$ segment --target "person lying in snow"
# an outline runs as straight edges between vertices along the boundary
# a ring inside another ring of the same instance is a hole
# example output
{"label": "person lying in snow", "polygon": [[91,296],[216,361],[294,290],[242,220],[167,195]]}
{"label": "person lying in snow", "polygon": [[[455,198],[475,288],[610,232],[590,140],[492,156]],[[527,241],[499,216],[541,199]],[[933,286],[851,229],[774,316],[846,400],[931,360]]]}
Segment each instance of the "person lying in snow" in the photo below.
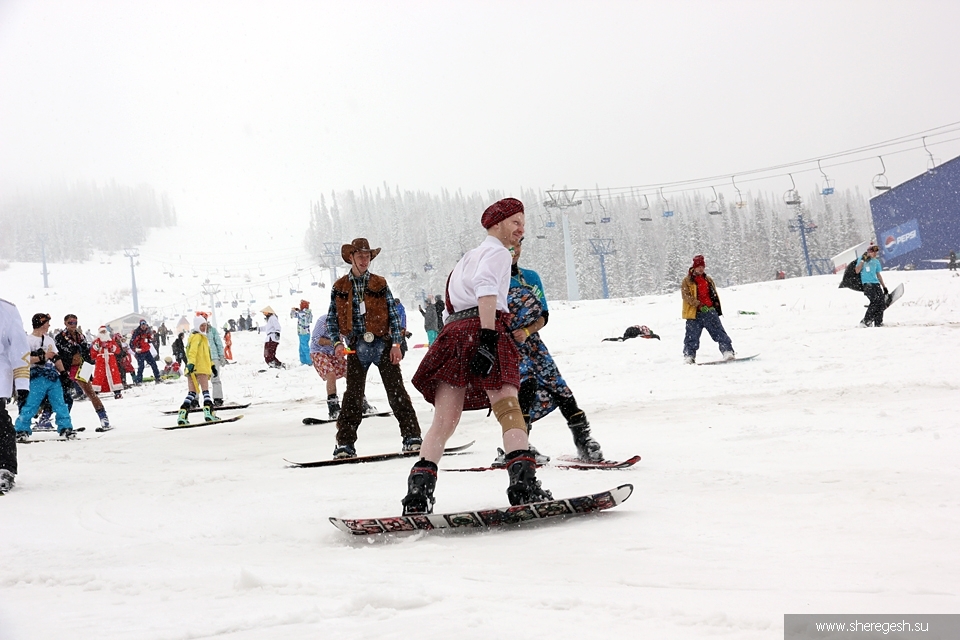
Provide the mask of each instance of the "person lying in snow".
{"label": "person lying in snow", "polygon": [[654,333],[645,325],[634,325],[626,329],[622,337],[605,338],[601,341],[616,341],[621,342],[630,339],[640,337],[650,339],[654,338],[659,340],[661,337]]}

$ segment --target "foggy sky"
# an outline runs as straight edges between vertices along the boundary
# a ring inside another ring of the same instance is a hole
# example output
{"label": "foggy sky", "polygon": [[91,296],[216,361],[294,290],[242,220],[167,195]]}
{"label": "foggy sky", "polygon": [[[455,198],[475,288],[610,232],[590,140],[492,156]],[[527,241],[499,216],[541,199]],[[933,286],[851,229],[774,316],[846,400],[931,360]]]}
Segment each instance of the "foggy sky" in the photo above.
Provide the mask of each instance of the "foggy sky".
{"label": "foggy sky", "polygon": [[[65,2],[2,0],[0,4],[0,189],[76,180],[147,183],[169,194],[182,219],[307,219],[309,202],[331,191],[388,185],[429,191],[572,187],[619,187],[721,175],[818,156],[960,121],[956,25],[960,23],[960,3],[954,1],[706,2],[389,2],[101,1]],[[923,151],[884,158],[893,184],[925,170]],[[836,168],[837,187],[867,188],[880,163]],[[941,161],[960,154],[960,141],[933,148]],[[774,180],[746,186],[780,193],[791,185]],[[800,189],[811,188],[821,175],[797,175]]]}

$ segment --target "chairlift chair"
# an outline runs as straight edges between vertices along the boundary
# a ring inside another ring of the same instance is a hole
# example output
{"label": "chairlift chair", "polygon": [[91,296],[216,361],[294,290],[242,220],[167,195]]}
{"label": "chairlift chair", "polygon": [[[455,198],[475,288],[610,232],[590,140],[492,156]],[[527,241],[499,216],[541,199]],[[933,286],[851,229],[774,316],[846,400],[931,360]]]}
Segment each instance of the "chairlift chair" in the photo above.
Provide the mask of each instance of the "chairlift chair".
{"label": "chairlift chair", "polygon": [[597,221],[592,202],[589,198],[584,198],[584,204],[590,207],[585,211],[584,216],[584,224],[589,225],[595,225]]}
{"label": "chairlift chair", "polygon": [[937,160],[932,154],[928,148],[925,141],[926,135],[922,139],[922,143],[924,148],[928,155],[927,170],[928,173],[936,173],[937,164]]}
{"label": "chairlift chair", "polygon": [[722,215],[722,210],[715,187],[711,187],[713,191],[713,200],[707,203],[706,207],[708,215]]}
{"label": "chairlift chair", "polygon": [[642,222],[651,222],[652,218],[648,213],[650,209],[648,198],[645,194],[640,194],[639,201],[639,205],[640,209],[639,214],[639,220]]}
{"label": "chairlift chair", "polygon": [[674,211],[669,208],[669,202],[663,194],[663,189],[661,186],[659,189],[660,197],[663,202],[662,209],[662,216],[666,218],[667,217],[674,217]]}
{"label": "chairlift chair", "polygon": [[829,178],[822,168],[819,159],[817,161],[818,167],[823,177],[824,181],[824,185],[821,191],[821,195],[824,196],[832,195],[834,192],[834,184],[833,180]]}
{"label": "chairlift chair", "polygon": [[789,206],[796,206],[801,204],[802,200],[796,188],[795,182],[791,174],[788,174],[791,180],[792,188],[786,191],[783,196],[785,204]]}
{"label": "chairlift chair", "polygon": [[425,272],[431,271],[435,269],[432,263],[428,262],[424,264],[423,268]]}
{"label": "chairlift chair", "polygon": [[603,204],[599,193],[599,189],[598,187],[597,200],[598,204],[600,207],[602,212],[600,218],[600,223],[609,223],[611,220],[611,218]]}
{"label": "chairlift chair", "polygon": [[882,170],[880,174],[875,175],[872,181],[872,185],[875,190],[883,192],[890,190],[891,187],[885,174],[885,164],[881,156],[878,156],[882,166]]}
{"label": "chairlift chair", "polygon": [[732,176],[731,179],[733,187],[737,193],[737,201],[734,205],[738,208],[743,208],[746,204],[743,199],[741,191],[736,184],[735,180],[735,176]]}

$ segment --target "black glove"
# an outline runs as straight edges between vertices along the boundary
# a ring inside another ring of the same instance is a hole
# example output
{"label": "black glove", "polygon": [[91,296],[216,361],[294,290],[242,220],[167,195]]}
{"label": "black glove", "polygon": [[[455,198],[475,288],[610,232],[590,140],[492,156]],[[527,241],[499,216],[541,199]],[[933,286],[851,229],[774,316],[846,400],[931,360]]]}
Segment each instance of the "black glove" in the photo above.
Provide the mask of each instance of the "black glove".
{"label": "black glove", "polygon": [[29,395],[29,391],[25,389],[18,389],[16,392],[16,402],[18,410],[22,410],[27,401]]}
{"label": "black glove", "polygon": [[218,370],[216,366],[211,364],[212,374],[214,377],[218,376]]}
{"label": "black glove", "polygon": [[499,339],[499,334],[496,330],[486,329],[480,329],[479,334],[479,346],[477,352],[470,362],[470,369],[472,373],[479,377],[486,377],[490,375],[497,361],[497,346]]}
{"label": "black glove", "polygon": [[38,349],[32,353],[33,356],[38,358],[38,362],[35,364],[42,365],[46,362],[46,356],[44,350]]}
{"label": "black glove", "polygon": [[883,292],[886,296],[887,295],[889,294],[888,289],[886,285],[882,285]]}

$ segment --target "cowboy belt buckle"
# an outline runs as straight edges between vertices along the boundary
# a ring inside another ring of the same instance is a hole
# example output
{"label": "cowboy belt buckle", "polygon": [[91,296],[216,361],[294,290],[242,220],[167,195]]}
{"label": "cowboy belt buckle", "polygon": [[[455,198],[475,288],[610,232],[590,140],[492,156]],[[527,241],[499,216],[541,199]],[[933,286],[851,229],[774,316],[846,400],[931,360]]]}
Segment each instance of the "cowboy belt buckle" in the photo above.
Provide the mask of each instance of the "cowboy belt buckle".
{"label": "cowboy belt buckle", "polygon": [[364,333],[363,338],[364,342],[368,343],[372,343],[375,339],[375,337],[373,333],[368,331]]}

